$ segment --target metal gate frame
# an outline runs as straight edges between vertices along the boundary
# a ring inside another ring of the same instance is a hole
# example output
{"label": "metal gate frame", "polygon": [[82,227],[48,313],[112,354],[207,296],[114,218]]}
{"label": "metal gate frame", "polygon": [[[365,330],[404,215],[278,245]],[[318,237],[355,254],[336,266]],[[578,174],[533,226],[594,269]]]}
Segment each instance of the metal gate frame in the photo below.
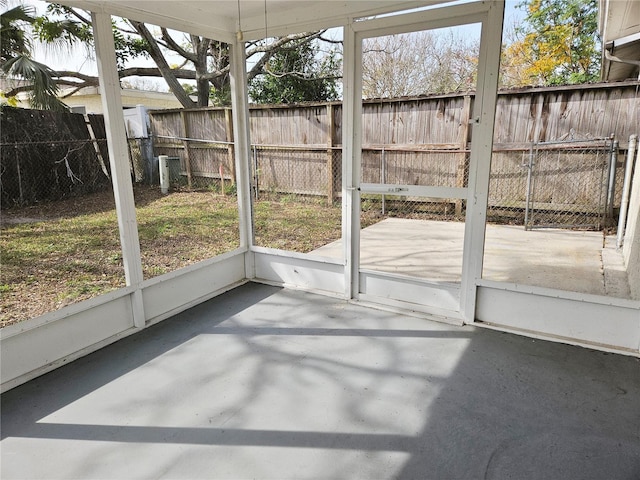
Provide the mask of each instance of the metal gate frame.
{"label": "metal gate frame", "polygon": [[[533,142],[530,148],[528,164],[522,164],[528,170],[527,177],[524,226],[526,231],[538,228],[579,228],[600,230],[606,227],[606,219],[612,216],[613,210],[616,164],[617,143],[612,135],[610,138],[601,138],[578,141]],[[542,208],[536,208],[536,203],[543,203],[536,200],[536,185],[540,175],[536,168],[542,155],[556,150],[560,153],[583,150],[596,151],[597,159],[592,168],[597,171],[600,177],[597,196],[598,204],[593,211],[594,215],[586,215],[598,220],[593,222],[573,223],[544,222],[536,223],[536,214],[540,215]]]}

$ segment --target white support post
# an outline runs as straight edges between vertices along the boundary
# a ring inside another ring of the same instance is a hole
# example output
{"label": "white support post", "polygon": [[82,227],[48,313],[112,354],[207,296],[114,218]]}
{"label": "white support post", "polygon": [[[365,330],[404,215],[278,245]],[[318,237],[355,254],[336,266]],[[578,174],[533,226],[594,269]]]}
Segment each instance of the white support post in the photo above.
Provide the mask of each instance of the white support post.
{"label": "white support post", "polygon": [[361,123],[362,101],[361,90],[358,79],[361,71],[361,48],[356,42],[356,36],[351,22],[344,27],[343,39],[344,43],[343,54],[343,102],[342,123],[343,127],[342,136],[343,151],[342,160],[342,232],[345,263],[345,297],[349,299],[356,298],[359,292],[359,266],[360,206],[358,189],[359,184],[361,137]]}
{"label": "white support post", "polygon": [[92,13],[92,20],[98,69],[109,154],[109,158],[122,251],[125,276],[127,286],[133,286],[134,290],[131,296],[134,326],[140,328],[145,326],[145,318],[140,285],[143,279],[135,206],[129,161],[129,156],[115,51],[111,20],[110,15],[103,13]]}
{"label": "white support post", "polygon": [[473,117],[479,121],[472,124],[473,132],[471,149],[469,187],[468,191],[463,260],[463,269],[461,291],[461,312],[465,323],[474,323],[476,302],[477,284],[482,275],[488,197],[497,94],[504,9],[504,1],[490,2],[486,18],[482,25],[477,92],[476,99],[482,98],[482,102],[475,101]]}
{"label": "white support post", "polygon": [[245,49],[244,41],[236,40],[231,46],[230,75],[233,123],[238,200],[240,232],[240,246],[247,249],[245,256],[245,267],[246,277],[250,279],[255,277],[255,267],[251,248],[254,242],[253,230],[249,164],[250,160],[250,138]]}

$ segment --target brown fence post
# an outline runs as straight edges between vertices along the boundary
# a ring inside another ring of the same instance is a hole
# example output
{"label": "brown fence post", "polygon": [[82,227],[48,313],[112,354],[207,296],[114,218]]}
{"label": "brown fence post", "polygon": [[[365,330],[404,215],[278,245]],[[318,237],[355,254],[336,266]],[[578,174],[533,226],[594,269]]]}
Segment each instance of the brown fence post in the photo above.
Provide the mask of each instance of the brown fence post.
{"label": "brown fence post", "polygon": [[333,105],[329,102],[327,105],[327,122],[328,132],[327,139],[328,143],[327,154],[327,201],[329,206],[332,206],[334,201],[335,195],[334,161],[333,151],[335,127]]}
{"label": "brown fence post", "polygon": [[[461,152],[458,157],[458,160],[456,176],[456,188],[465,188],[465,180],[468,175],[468,165],[466,149],[468,140],[469,126],[469,122],[471,110],[471,95],[465,95],[463,101],[463,105],[461,113],[459,130],[458,135],[458,142],[460,146]],[[463,200],[458,198],[455,202],[455,215],[458,217],[462,215],[462,210]]]}
{"label": "brown fence post", "polygon": [[225,127],[226,141],[230,143],[227,145],[228,159],[230,165],[230,169],[232,177],[232,184],[235,185],[236,183],[236,173],[234,155],[234,137],[232,117],[232,112],[230,108],[225,108]]}
{"label": "brown fence post", "polygon": [[187,117],[184,110],[181,110],[180,114],[182,122],[183,143],[185,155],[185,167],[187,175],[187,180],[188,188],[191,189],[192,185],[192,178],[190,152],[189,144],[188,140],[190,131],[189,130]]}

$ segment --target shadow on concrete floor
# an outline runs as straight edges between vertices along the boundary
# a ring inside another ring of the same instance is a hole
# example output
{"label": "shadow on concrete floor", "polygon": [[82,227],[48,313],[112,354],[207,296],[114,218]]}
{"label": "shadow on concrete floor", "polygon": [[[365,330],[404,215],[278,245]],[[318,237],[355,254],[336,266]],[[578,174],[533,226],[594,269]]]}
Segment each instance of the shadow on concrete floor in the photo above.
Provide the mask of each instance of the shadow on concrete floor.
{"label": "shadow on concrete floor", "polygon": [[366,308],[330,298],[250,283],[10,391],[2,395],[2,478],[297,478],[421,478],[528,478],[637,479],[640,471],[640,359],[468,327],[456,327]]}

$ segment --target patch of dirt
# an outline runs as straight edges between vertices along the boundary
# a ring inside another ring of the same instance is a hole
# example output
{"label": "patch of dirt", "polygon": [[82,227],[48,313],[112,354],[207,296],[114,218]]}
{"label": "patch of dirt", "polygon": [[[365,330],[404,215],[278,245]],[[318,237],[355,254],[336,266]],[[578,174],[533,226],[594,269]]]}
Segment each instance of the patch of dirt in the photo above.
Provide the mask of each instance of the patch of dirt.
{"label": "patch of dirt", "polygon": [[3,215],[0,218],[0,224],[14,225],[18,224],[35,223],[44,221],[46,219],[42,218],[26,217],[10,215]]}

